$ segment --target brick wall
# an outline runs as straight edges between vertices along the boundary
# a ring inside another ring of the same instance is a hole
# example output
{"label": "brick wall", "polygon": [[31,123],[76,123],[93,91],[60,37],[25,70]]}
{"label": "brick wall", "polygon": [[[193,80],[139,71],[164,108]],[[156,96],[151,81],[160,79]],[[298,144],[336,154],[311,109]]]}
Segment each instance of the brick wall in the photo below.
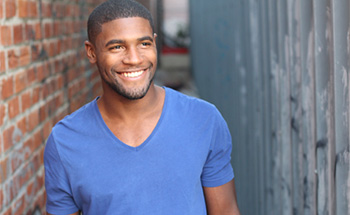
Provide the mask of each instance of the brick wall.
{"label": "brick wall", "polygon": [[83,43],[86,38],[86,20],[93,7],[103,0],[0,0],[0,214],[30,214],[37,210],[42,213],[45,209],[43,154],[45,143],[53,125],[64,116],[92,99],[100,93],[99,77],[97,71],[86,60]]}

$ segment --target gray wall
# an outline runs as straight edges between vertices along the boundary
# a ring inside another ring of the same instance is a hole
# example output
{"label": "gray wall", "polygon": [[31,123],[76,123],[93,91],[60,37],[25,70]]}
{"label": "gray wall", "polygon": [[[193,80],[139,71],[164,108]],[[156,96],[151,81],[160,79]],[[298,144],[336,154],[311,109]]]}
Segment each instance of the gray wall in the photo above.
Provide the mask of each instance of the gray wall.
{"label": "gray wall", "polygon": [[334,214],[343,215],[350,214],[349,139],[349,79],[350,35],[349,20],[350,0],[202,0],[198,1],[190,0],[191,31],[191,54],[193,74],[201,97],[216,104],[229,124],[233,142],[233,151],[232,156],[240,208],[243,215],[320,214]]}

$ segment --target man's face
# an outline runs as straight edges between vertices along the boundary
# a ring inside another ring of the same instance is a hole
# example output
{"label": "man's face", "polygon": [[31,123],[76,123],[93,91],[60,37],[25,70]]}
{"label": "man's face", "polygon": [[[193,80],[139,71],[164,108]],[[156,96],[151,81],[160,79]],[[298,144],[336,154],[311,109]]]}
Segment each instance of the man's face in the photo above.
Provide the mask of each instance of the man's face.
{"label": "man's face", "polygon": [[152,83],[156,68],[157,62],[157,53],[155,40],[156,36],[153,32],[148,20],[138,17],[131,18],[120,18],[102,25],[102,32],[96,37],[95,48],[95,61],[98,67],[105,88],[112,89],[121,96],[131,100],[140,99],[144,97]]}

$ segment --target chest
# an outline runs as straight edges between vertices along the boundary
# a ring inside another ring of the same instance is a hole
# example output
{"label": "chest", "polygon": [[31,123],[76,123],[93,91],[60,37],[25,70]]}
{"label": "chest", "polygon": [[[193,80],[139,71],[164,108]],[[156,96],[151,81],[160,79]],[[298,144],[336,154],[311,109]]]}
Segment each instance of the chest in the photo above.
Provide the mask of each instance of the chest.
{"label": "chest", "polygon": [[[191,142],[184,142],[179,138],[174,137],[172,140],[149,142],[140,149],[131,150],[126,147],[120,147],[116,144],[101,148],[92,148],[80,154],[80,160],[72,168],[70,172],[71,184],[72,189],[78,204],[83,205],[94,205],[99,206],[98,202],[110,203],[115,206],[121,211],[120,204],[124,207],[130,206],[127,211],[133,210],[132,205],[153,205],[162,202],[161,207],[174,204],[177,200],[182,200],[177,205],[186,204],[181,206],[183,209],[187,207],[188,202],[195,201],[202,202],[202,196],[201,175],[203,167],[205,163],[207,154],[205,148],[191,147]],[[87,151],[93,151],[94,153],[87,153]]]}

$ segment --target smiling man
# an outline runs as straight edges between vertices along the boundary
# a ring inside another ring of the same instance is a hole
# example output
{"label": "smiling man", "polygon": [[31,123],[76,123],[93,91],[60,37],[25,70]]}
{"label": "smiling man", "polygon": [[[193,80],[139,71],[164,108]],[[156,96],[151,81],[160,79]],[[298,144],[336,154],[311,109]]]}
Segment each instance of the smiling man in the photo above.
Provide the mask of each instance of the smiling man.
{"label": "smiling man", "polygon": [[230,164],[231,138],[225,121],[214,106],[202,100],[189,97],[165,87],[156,86],[153,82],[157,63],[156,37],[151,16],[148,10],[138,3],[130,0],[109,0],[96,8],[88,19],[88,32],[89,40],[84,43],[89,61],[97,66],[102,80],[103,95],[97,98],[62,120],[54,127],[46,145],[44,157],[45,171],[45,183],[47,195],[47,210],[49,214],[87,214],[154,215],[205,215],[239,215],[237,204],[232,168]]}

